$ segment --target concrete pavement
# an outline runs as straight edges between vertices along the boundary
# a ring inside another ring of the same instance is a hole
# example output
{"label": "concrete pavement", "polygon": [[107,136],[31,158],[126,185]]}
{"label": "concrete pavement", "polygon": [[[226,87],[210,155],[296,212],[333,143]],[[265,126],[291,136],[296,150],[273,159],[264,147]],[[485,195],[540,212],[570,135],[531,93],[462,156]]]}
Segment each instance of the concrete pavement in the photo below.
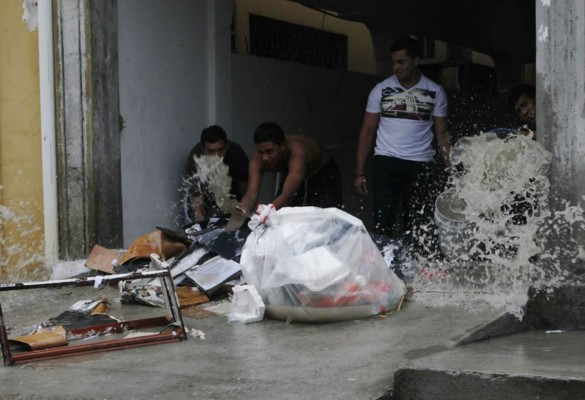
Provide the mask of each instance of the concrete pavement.
{"label": "concrete pavement", "polygon": [[[202,316],[188,308],[183,314],[186,325],[205,334],[204,340],[191,335],[186,341],[56,359],[0,368],[0,398],[5,399],[267,399],[397,399],[572,399],[585,397],[585,332],[570,329],[550,334],[536,326],[514,326],[513,335],[457,346],[458,342],[471,337],[496,337],[501,328],[509,331],[510,325],[492,323],[502,320],[503,312],[488,307],[469,310],[454,306],[432,307],[419,302],[415,294],[404,303],[403,309],[388,316],[326,324],[288,323],[269,319],[248,325],[228,321],[225,315],[208,313]],[[117,291],[113,288],[98,290],[85,287],[0,293],[6,323],[16,332],[19,326],[27,326],[56,315],[80,299],[104,296],[112,302],[109,314],[128,319],[145,317],[163,310],[136,305],[122,305],[116,302]],[[563,309],[561,303],[544,307],[536,294],[532,304],[541,304],[532,310],[550,322],[550,310]],[[578,318],[581,314],[581,290],[571,290],[571,308],[563,308]],[[220,305],[218,309],[229,310],[229,304]],[[569,327],[579,327],[579,322]]]}
{"label": "concrete pavement", "polygon": [[[433,353],[453,346],[461,337],[498,316],[498,312],[493,310],[472,313],[449,307],[433,309],[411,300],[405,302],[402,310],[387,317],[326,324],[306,324],[267,320],[253,324],[229,323],[226,316],[216,315],[194,318],[184,315],[186,325],[205,333],[205,340],[193,337],[181,342],[58,359],[0,368],[0,398],[13,399],[252,399],[379,399],[391,391],[394,373],[398,367],[415,356]],[[55,315],[67,308],[74,300],[96,296],[93,288],[70,288],[63,295],[63,290],[45,294],[39,289],[36,297],[22,291],[10,293],[10,299],[2,292],[4,314],[9,326],[26,325]],[[119,308],[132,308],[134,313],[150,311],[144,306],[124,306],[112,304],[111,315],[119,315]],[[100,290],[99,295],[116,296],[112,288],[110,294]]]}

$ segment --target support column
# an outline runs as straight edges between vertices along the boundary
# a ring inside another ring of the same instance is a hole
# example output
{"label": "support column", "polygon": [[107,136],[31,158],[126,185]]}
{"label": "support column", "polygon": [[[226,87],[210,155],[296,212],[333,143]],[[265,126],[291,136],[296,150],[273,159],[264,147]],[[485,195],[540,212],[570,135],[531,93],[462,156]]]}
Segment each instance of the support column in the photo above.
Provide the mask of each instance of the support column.
{"label": "support column", "polygon": [[553,154],[551,169],[552,183],[560,193],[561,197],[575,204],[579,202],[585,206],[585,126],[585,3],[581,0],[570,0],[562,2],[543,1],[536,1],[536,26],[537,48],[536,71],[537,97],[537,130],[539,139]]}

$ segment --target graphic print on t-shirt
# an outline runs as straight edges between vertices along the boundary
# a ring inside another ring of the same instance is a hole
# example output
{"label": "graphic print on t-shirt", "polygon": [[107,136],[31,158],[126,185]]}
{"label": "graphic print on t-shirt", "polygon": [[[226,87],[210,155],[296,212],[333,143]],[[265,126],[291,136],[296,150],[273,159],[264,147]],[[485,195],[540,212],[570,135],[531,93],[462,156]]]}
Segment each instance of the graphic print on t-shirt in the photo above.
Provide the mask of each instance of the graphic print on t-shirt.
{"label": "graphic print on t-shirt", "polygon": [[407,91],[399,87],[387,87],[382,90],[381,109],[382,107],[382,116],[389,118],[408,119],[430,121],[435,102],[436,92],[421,88],[417,88]]}

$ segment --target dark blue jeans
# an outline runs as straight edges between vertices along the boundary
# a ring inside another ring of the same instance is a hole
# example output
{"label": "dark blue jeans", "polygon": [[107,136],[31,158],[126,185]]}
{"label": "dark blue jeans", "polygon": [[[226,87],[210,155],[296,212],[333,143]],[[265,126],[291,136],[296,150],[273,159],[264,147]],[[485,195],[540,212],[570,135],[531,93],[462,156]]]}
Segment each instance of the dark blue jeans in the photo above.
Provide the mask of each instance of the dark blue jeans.
{"label": "dark blue jeans", "polygon": [[[418,215],[423,216],[427,198],[425,191],[428,185],[430,163],[405,160],[393,157],[378,155],[374,157],[373,170],[374,223],[374,232],[392,237],[393,232],[397,227],[399,232],[403,233],[411,229]],[[396,226],[397,222],[401,225]],[[400,221],[396,220],[400,217]]]}

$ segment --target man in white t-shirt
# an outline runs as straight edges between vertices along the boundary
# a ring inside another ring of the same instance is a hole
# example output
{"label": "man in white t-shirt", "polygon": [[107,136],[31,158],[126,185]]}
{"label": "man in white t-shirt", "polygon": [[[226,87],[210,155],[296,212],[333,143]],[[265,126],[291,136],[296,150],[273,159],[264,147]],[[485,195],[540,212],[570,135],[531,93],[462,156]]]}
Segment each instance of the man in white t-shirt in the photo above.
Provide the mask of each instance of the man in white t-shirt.
{"label": "man in white t-shirt", "polygon": [[375,138],[373,173],[374,217],[374,233],[392,236],[399,210],[402,216],[402,233],[410,228],[410,215],[419,212],[423,204],[421,199],[412,195],[416,187],[426,187],[424,179],[428,177],[428,168],[435,155],[434,136],[438,148],[448,168],[450,167],[449,154],[451,147],[446,125],[447,109],[447,98],[443,88],[423,75],[418,67],[420,62],[418,42],[414,38],[406,37],[396,41],[390,49],[393,75],[376,85],[370,93],[358,140],[354,186],[356,192],[363,195],[367,194],[368,188],[366,178],[366,162]]}

